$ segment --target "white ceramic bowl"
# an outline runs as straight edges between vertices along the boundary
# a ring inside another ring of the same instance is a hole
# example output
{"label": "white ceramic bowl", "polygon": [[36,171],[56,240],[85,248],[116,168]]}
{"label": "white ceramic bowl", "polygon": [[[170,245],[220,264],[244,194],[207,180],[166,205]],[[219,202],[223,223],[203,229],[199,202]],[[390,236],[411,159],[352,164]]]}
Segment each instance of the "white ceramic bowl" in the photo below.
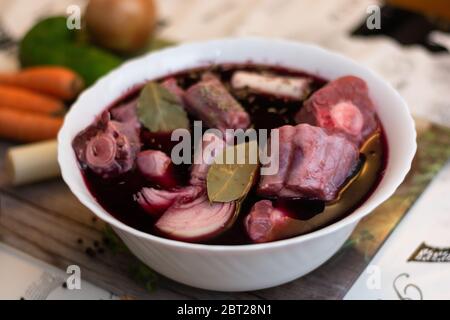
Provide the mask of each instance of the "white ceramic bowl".
{"label": "white ceramic bowl", "polygon": [[[416,148],[414,123],[405,102],[389,84],[369,70],[344,57],[312,45],[280,40],[252,38],[236,38],[186,44],[153,53],[129,62],[104,77],[80,96],[67,115],[58,137],[58,159],[64,180],[79,200],[100,218],[110,224],[133,253],[151,268],[168,277],[185,284],[206,289],[222,291],[243,291],[260,289],[279,285],[307,274],[328,260],[341,246],[361,219],[393,194],[409,170]],[[93,122],[95,117],[130,88],[149,80],[202,65],[226,63],[244,63],[249,61],[262,64],[279,65],[308,72],[331,80],[344,75],[356,75],[366,80],[378,114],[386,133],[389,147],[388,164],[382,181],[367,201],[347,217],[329,226],[308,234],[272,243],[234,246],[215,246],[180,242],[162,238],[138,231],[115,219],[99,205],[85,186],[71,143],[76,134]]]}

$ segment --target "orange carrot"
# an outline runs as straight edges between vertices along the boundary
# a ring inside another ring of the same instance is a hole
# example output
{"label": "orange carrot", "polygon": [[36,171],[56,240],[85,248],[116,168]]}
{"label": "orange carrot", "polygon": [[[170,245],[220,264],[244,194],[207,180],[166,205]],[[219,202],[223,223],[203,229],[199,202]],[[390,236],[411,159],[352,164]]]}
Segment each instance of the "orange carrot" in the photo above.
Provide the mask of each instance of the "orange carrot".
{"label": "orange carrot", "polygon": [[64,105],[61,101],[49,96],[41,94],[36,93],[25,89],[15,87],[0,85],[0,106],[15,109],[26,111],[43,113],[50,114],[59,113],[64,110]]}
{"label": "orange carrot", "polygon": [[61,67],[56,67],[44,66],[42,67],[36,67],[25,69],[16,73],[0,74],[0,84],[16,86],[21,87],[57,97],[57,98],[65,100],[72,100],[80,93],[84,86],[82,78],[76,73],[68,69]]}
{"label": "orange carrot", "polygon": [[47,115],[21,111],[0,107],[0,138],[2,138],[22,142],[33,142],[56,138],[58,131],[62,125],[63,119],[49,116]]}

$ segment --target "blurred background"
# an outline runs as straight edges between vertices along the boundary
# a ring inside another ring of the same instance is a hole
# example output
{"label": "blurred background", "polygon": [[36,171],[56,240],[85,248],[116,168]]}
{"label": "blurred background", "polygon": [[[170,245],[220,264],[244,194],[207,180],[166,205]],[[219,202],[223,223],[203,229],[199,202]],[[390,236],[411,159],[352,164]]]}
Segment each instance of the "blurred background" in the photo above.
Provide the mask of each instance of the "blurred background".
{"label": "blurred background", "polygon": [[[406,100],[415,118],[419,136],[419,151],[411,174],[393,198],[377,210],[358,227],[342,254],[322,269],[282,290],[265,292],[264,297],[303,298],[307,297],[342,298],[353,282],[374,255],[403,216],[447,162],[450,152],[450,0],[140,0],[0,0],[0,168],[0,240],[60,268],[74,262],[84,265],[89,280],[117,294],[145,297],[142,288],[153,285],[154,276],[127,254],[92,260],[116,240],[110,232],[76,201],[60,179],[56,156],[56,137],[65,113],[81,91],[102,76],[130,58],[179,43],[225,37],[253,36],[274,37],[312,43],[341,53],[376,71],[396,88]],[[165,281],[152,297],[213,297]],[[334,286],[322,282],[331,268],[338,277],[333,279]],[[139,286],[130,284],[128,274],[131,265],[131,277]],[[1,277],[2,271],[0,263],[0,280],[18,279],[8,276]],[[110,278],[119,279],[112,284]]]}

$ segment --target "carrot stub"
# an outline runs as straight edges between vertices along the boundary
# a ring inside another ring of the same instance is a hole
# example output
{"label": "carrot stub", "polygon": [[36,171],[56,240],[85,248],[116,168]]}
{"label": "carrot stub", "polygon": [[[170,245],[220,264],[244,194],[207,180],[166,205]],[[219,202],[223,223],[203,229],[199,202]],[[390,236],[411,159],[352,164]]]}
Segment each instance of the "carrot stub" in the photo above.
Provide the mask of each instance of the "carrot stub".
{"label": "carrot stub", "polygon": [[2,138],[22,142],[34,142],[56,138],[58,132],[63,123],[63,119],[42,114],[32,113],[0,107],[0,138]]}
{"label": "carrot stub", "polygon": [[13,109],[27,111],[32,112],[36,112],[48,114],[52,114],[61,113],[64,109],[64,104],[59,100],[49,96],[33,92],[29,90],[10,86],[0,85],[0,107],[5,107]]}
{"label": "carrot stub", "polygon": [[43,67],[34,67],[26,69],[16,73],[0,74],[0,84],[22,87],[28,89],[53,96],[60,99],[67,100],[72,100],[81,92],[84,86],[82,78],[76,73],[68,69],[61,67],[55,67],[45,66]]}

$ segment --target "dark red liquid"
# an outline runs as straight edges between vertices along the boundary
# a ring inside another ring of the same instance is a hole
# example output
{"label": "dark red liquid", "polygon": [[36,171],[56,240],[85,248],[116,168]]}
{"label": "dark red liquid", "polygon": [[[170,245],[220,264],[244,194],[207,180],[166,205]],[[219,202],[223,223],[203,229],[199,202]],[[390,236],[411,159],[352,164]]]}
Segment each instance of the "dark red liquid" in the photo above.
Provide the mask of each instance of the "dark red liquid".
{"label": "dark red liquid", "polygon": [[[155,220],[141,208],[135,200],[134,195],[144,187],[153,186],[138,173],[135,169],[118,178],[106,180],[101,178],[86,168],[82,168],[86,184],[90,191],[104,209],[116,218],[126,224],[141,231],[153,234],[158,234],[154,228]],[[255,129],[273,129],[286,124],[295,125],[294,116],[302,106],[299,102],[267,96],[255,95],[248,95],[241,98],[237,93],[235,96],[247,111],[251,117]],[[247,244],[251,243],[243,226],[243,220],[255,202],[263,199],[255,194],[254,189],[249,194],[243,203],[239,217],[231,229],[207,243],[211,244],[232,245]],[[347,201],[349,210],[341,213],[339,219],[343,218],[363,203],[375,189],[382,177],[383,171],[386,166],[387,152],[387,145],[383,131],[378,138],[382,146],[382,150],[369,165],[376,166],[375,170],[379,172],[377,181],[371,181],[367,193],[358,199],[354,199],[351,194],[343,196],[339,201]],[[295,199],[293,200],[275,200],[274,205],[285,209],[295,218],[303,220],[309,219],[323,212],[327,206],[326,202],[315,200]],[[288,70],[279,67],[223,65],[224,66],[208,68],[219,76],[227,86],[234,71],[239,70],[259,71],[265,70],[282,75],[299,76],[305,76],[305,73]],[[143,129],[141,135],[144,149],[154,149],[163,151],[170,155],[172,147],[178,142],[170,142],[170,134],[155,134]],[[206,69],[195,69],[175,75],[181,88],[186,88],[198,81]],[[176,170],[180,186],[185,185],[189,179],[190,165],[178,165]],[[306,75],[313,79],[312,88],[313,92],[325,85],[326,81],[317,77]],[[139,87],[120,100],[117,104],[130,99],[138,95]],[[361,158],[361,163],[369,156],[365,153]],[[364,179],[363,175],[360,179]]]}

